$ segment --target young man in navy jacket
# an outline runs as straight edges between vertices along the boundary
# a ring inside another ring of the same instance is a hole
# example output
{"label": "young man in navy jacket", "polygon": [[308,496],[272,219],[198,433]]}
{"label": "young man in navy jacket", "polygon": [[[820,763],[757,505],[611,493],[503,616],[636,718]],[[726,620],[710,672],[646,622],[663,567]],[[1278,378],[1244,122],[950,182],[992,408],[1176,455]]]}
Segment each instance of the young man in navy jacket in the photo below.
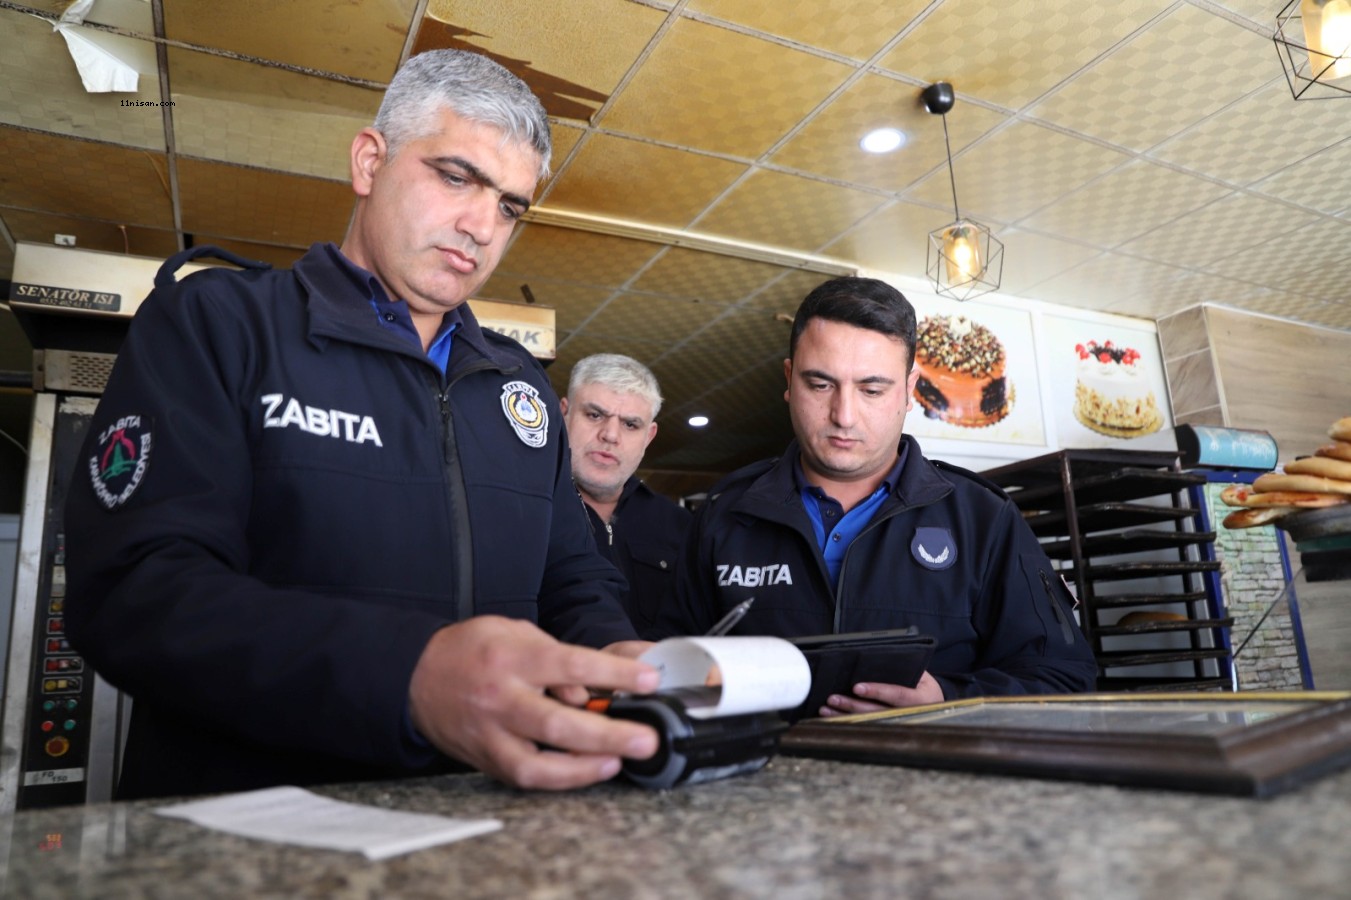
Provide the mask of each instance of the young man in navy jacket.
{"label": "young man in navy jacket", "polygon": [[1073,599],[1014,505],[1000,489],[967,471],[925,458],[913,436],[903,434],[904,417],[914,404],[916,323],[913,307],[895,288],[873,279],[839,277],[811,291],[795,315],[785,367],[789,410],[796,438],[782,457],[735,472],[714,489],[696,517],[677,582],[677,602],[669,608],[655,634],[700,634],[738,603],[754,596],[756,602],[732,633],[798,636],[914,627],[937,640],[929,668],[914,686],[878,682],[853,684],[851,693],[831,695],[819,713],[828,716],[923,704],[976,695],[1062,693],[1089,690],[1097,671],[1090,647],[1072,618]]}
{"label": "young man in navy jacket", "polygon": [[518,344],[480,328],[464,301],[488,278],[548,166],[551,140],[545,111],[523,82],[483,56],[437,50],[410,59],[391,82],[374,125],[357,134],[349,155],[356,210],[342,247],[317,243],[290,271],[211,269],[174,282],[174,271],[194,250],[166,263],[134,321],[89,432],[67,507],[68,627],[72,642],[102,676],[134,698],[119,794],[127,798],[419,774],[469,764],[515,785],[562,789],[616,775],[623,757],[650,757],[658,743],[651,729],[582,711],[589,687],[642,691],[656,687],[656,671],[631,659],[636,635],[618,605],[619,578],[598,553],[574,491],[559,407],[540,365]]}

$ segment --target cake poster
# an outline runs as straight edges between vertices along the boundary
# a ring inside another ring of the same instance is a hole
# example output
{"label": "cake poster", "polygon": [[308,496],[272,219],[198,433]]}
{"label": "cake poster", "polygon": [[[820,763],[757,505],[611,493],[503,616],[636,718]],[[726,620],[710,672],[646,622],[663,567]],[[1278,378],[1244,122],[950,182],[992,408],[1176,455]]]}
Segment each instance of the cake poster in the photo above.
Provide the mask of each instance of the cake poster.
{"label": "cake poster", "polygon": [[1060,446],[1068,448],[1110,447],[1136,449],[1173,448],[1174,442],[1166,382],[1156,330],[1105,319],[1081,319],[1046,316],[1044,320],[1046,340],[1046,362],[1052,394],[1049,400]]}
{"label": "cake poster", "polygon": [[914,363],[920,374],[914,394],[915,406],[907,416],[905,429],[915,436],[1045,446],[1043,412],[1037,377],[1036,353],[1030,314],[1023,310],[918,297],[914,300],[918,321],[918,336]]}

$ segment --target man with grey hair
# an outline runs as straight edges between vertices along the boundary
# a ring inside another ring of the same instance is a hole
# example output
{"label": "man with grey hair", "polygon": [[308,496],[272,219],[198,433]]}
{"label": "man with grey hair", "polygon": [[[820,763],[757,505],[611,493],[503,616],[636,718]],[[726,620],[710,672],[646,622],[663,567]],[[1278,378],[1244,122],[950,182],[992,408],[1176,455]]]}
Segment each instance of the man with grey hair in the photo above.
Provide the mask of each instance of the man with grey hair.
{"label": "man with grey hair", "polygon": [[617,354],[596,354],[580,360],[571,371],[566,398],[561,401],[571,446],[573,480],[584,502],[599,551],[616,566],[628,581],[628,590],[623,596],[624,609],[640,634],[649,629],[673,591],[679,549],[691,517],[688,511],[648,488],[634,474],[657,431],[656,418],[662,402],[657,380],[648,368],[630,357]]}
{"label": "man with grey hair", "polygon": [[92,423],[67,506],[68,635],[97,672],[135,699],[118,794],[126,799],[431,773],[471,765],[520,787],[567,788],[613,777],[623,757],[647,758],[658,748],[655,731],[582,710],[591,688],[643,692],[656,688],[657,672],[629,657],[641,646],[618,601],[623,582],[597,551],[569,477],[562,416],[542,367],[520,345],[480,327],[465,302],[491,274],[550,161],[549,123],[539,102],[519,79],[483,56],[434,50],[413,58],[395,75],[375,123],[355,136],[349,157],[356,209],[343,245],[316,244],[288,271],[230,256],[244,271],[215,267],[174,282],[174,272],[187,258],[223,252],[201,247],[167,261],[135,319]]}

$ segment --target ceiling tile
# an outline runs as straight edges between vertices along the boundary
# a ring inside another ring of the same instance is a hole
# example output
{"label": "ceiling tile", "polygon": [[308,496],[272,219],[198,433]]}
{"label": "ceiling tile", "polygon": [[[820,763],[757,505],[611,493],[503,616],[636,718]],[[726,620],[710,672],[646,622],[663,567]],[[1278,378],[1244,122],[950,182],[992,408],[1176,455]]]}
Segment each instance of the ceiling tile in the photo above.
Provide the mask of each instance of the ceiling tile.
{"label": "ceiling tile", "polygon": [[[1347,124],[1346,102],[1293,102],[1284,79],[1278,76],[1267,86],[1151,151],[1150,155],[1241,186],[1251,184],[1346,138]],[[1278,75],[1279,63],[1271,70]]]}
{"label": "ceiling tile", "polygon": [[[959,209],[979,219],[985,217],[1007,222],[1019,219],[1126,161],[1127,155],[1034,124],[1019,121],[980,142],[954,160]],[[947,208],[952,200],[952,188],[948,172],[945,166],[907,192],[906,198]]]}
{"label": "ceiling tile", "polygon": [[598,124],[609,129],[709,151],[751,158],[757,158],[812,111],[852,71],[847,66],[715,26],[681,19],[665,35]]}
{"label": "ceiling tile", "polygon": [[0,208],[0,217],[15,240],[51,244],[56,234],[73,235],[76,239],[75,246],[79,248],[160,258],[166,258],[179,250],[176,233],[169,229],[148,228],[134,225],[126,226],[83,218],[15,209]]}
{"label": "ceiling tile", "polygon": [[379,92],[278,69],[172,48],[169,53],[176,148],[179,154],[341,180],[349,178],[349,154],[354,135],[373,122],[381,97]]}
{"label": "ceiling tile", "polygon": [[1232,305],[1254,312],[1317,324],[1322,324],[1324,316],[1340,317],[1341,311],[1335,308],[1341,304],[1330,304],[1319,300],[1279,291],[1272,291],[1255,297],[1236,301]]}
{"label": "ceiling tile", "polygon": [[[1107,252],[1037,285],[1028,291],[1029,297],[1075,307],[1113,311],[1137,297],[1168,296],[1168,286],[1186,274],[1185,270]],[[1172,312],[1185,305],[1180,303]]]}
{"label": "ceiling tile", "polygon": [[1216,5],[1246,18],[1265,27],[1274,29],[1276,14],[1286,4],[1282,2],[1274,3],[1270,0],[1210,0]]}
{"label": "ceiling tile", "polygon": [[637,290],[724,304],[733,304],[758,291],[782,275],[785,270],[776,265],[708,252],[673,247],[641,275],[633,286]]}
{"label": "ceiling tile", "polygon": [[[942,118],[927,112],[919,101],[920,88],[884,76],[865,75],[835,99],[783,147],[769,158],[774,165],[796,169],[835,179],[897,192],[946,162]],[[954,153],[1005,121],[1004,115],[968,103],[948,123]],[[896,128],[908,136],[905,144],[896,151],[879,155],[863,151],[858,143],[869,131],[884,127]]]}
{"label": "ceiling tile", "polygon": [[1200,8],[1183,5],[1031,110],[1033,115],[1121,146],[1143,151],[1264,84],[1271,77],[1271,40]]}
{"label": "ceiling tile", "polygon": [[616,296],[601,308],[585,325],[588,334],[653,342],[675,343],[711,320],[727,312],[727,306],[692,300],[678,300],[655,295],[624,292]]}
{"label": "ceiling tile", "polygon": [[[63,38],[52,31],[52,26],[39,18],[9,10],[0,10],[0,123],[164,151],[164,125],[152,48],[135,92],[87,93]],[[153,45],[111,35],[140,51]],[[149,106],[130,106],[123,103],[146,102]]]}
{"label": "ceiling tile", "polygon": [[665,246],[650,242],[590,233],[576,230],[530,223],[523,226],[498,268],[498,273],[550,278],[584,284],[617,287],[626,283],[657,254],[665,250]]}
{"label": "ceiling tile", "polygon": [[895,273],[925,271],[929,240],[929,233],[953,222],[952,212],[895,202],[856,225],[823,249],[825,254],[857,263],[861,267]]}
{"label": "ceiling tile", "polygon": [[1253,189],[1262,193],[1328,213],[1345,215],[1351,212],[1351,137],[1338,145],[1309,157],[1256,184]]}
{"label": "ceiling tile", "polygon": [[[1105,248],[1112,247],[1229,193],[1229,188],[1141,160],[1136,160],[1104,176],[1024,220],[1029,227],[1042,231],[1082,240]],[[1113,215],[1103,216],[1103,210],[1111,210]]]}
{"label": "ceiling tile", "polygon": [[535,276],[528,278],[503,272],[500,267],[479,290],[477,296],[518,303],[523,299],[522,285],[528,286],[532,295],[540,306],[551,308],[555,310],[555,326],[558,332],[572,332],[614,294],[613,289],[583,285]]}
{"label": "ceiling tile", "polygon": [[638,141],[602,134],[591,135],[567,168],[555,179],[546,196],[547,206],[624,218],[642,217],[643,222],[679,228],[686,226],[746,170],[745,165]]}
{"label": "ceiling tile", "polygon": [[515,0],[511,4],[493,0],[430,0],[414,51],[443,46],[484,52],[519,76],[536,92],[550,115],[588,121],[607,99],[665,20],[667,14],[640,4],[610,0]]}
{"label": "ceiling tile", "polygon": [[772,4],[759,0],[691,0],[685,11],[703,13],[808,46],[812,46],[860,60],[867,60],[929,4],[929,0],[894,0],[880,4],[874,0],[832,0],[828,15],[823,15],[819,0],[776,0]]}
{"label": "ceiling tile", "polygon": [[739,184],[697,223],[699,229],[761,244],[814,252],[886,201],[884,197],[777,172],[757,170]]}
{"label": "ceiling tile", "polygon": [[1168,0],[1117,0],[1111,3],[1086,4],[1076,0],[1014,0],[995,4],[981,0],[946,0],[880,61],[883,67],[927,81],[947,80],[960,92],[1018,110],[1084,66],[1170,5]]}
{"label": "ceiling tile", "polygon": [[[789,271],[770,283],[744,302],[743,306],[764,309],[777,313],[794,314],[807,294],[822,283],[834,276],[806,270]],[[785,350],[788,337],[788,326],[784,325],[783,338]]]}
{"label": "ceiling tile", "polygon": [[1347,285],[1351,283],[1351,254],[1346,251],[1351,245],[1351,222],[1335,219],[1321,219],[1316,222],[1259,245],[1250,247],[1207,266],[1210,271],[1277,289],[1311,296],[1320,300],[1343,301],[1347,296]]}
{"label": "ceiling tile", "polygon": [[165,228],[173,228],[165,154],[158,152],[111,145],[0,126],[0,158],[6,161],[0,168],[0,205],[48,211],[123,223]]}
{"label": "ceiling tile", "polygon": [[1099,250],[1077,243],[1014,228],[1000,230],[996,236],[1004,245],[1001,291],[1016,295],[1083,262],[1098,254]]}
{"label": "ceiling tile", "polygon": [[573,149],[587,132],[583,129],[571,126],[554,121],[550,122],[552,150],[551,159],[551,167],[553,171],[557,172]]}
{"label": "ceiling tile", "polygon": [[1315,215],[1243,192],[1235,192],[1216,202],[1181,217],[1121,246],[1121,251],[1181,266],[1194,267],[1204,266],[1267,240],[1271,234],[1294,230],[1312,221]]}
{"label": "ceiling tile", "polygon": [[239,54],[358,78],[384,82],[391,78],[401,55],[417,0],[380,0],[357,3],[346,0],[290,0],[282,4],[269,0],[236,0],[227,4],[213,0],[177,0],[164,4],[165,35],[172,40],[227,50]]}
{"label": "ceiling tile", "polygon": [[202,232],[237,239],[253,239],[261,243],[287,244],[307,247],[315,241],[341,242],[346,230],[355,199],[349,184],[303,176],[191,159],[179,159],[178,166],[183,228],[188,233]]}

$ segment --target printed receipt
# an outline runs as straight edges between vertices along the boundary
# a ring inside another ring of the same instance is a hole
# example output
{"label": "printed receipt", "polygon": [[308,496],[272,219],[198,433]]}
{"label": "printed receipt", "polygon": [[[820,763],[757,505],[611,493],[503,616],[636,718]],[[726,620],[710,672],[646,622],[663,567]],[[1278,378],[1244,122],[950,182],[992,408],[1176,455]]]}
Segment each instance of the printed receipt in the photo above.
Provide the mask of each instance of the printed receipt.
{"label": "printed receipt", "polygon": [[[687,707],[686,711],[693,718],[710,718],[794,708],[804,701],[811,687],[811,672],[805,656],[794,644],[780,638],[770,637],[721,636],[674,638],[661,641],[643,653],[639,659],[657,667],[662,674],[658,692],[679,688],[701,688],[715,680],[720,682],[716,705]],[[716,679],[710,679],[710,673],[716,673]]]}
{"label": "printed receipt", "polygon": [[377,860],[498,830],[503,822],[494,819],[466,820],[359,805],[329,799],[297,787],[282,786],[153,809],[159,815],[184,819],[209,828],[260,840],[363,853],[368,859]]}

